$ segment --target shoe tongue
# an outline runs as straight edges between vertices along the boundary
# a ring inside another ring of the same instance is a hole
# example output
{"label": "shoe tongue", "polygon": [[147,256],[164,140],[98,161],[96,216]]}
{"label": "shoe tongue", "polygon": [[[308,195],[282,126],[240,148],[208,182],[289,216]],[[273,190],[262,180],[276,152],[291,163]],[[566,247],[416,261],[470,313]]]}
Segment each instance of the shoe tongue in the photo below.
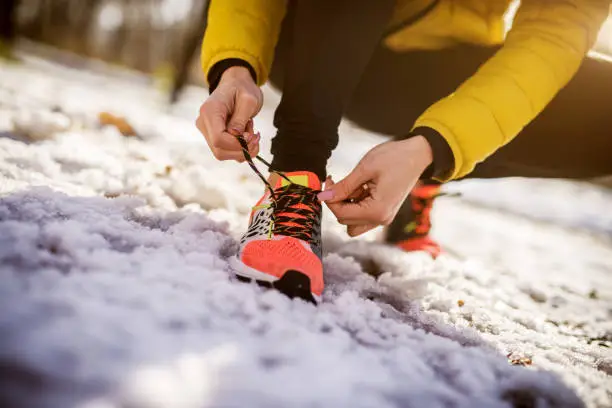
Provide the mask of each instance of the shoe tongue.
{"label": "shoe tongue", "polygon": [[[308,187],[314,190],[321,190],[321,183],[317,175],[311,172],[307,171],[296,171],[294,172],[288,172],[284,174],[292,183]],[[288,185],[289,181],[280,176],[274,188],[275,190]]]}

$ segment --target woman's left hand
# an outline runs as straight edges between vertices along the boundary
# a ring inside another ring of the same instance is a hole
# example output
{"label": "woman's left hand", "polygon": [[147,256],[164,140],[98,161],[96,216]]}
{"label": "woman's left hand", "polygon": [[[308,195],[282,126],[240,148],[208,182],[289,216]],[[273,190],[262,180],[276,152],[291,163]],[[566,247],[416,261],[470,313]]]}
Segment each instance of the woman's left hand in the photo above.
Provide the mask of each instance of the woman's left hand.
{"label": "woman's left hand", "polygon": [[[421,136],[416,136],[406,140],[385,142],[375,147],[366,154],[351,173],[345,178],[337,183],[328,178],[325,191],[319,194],[319,199],[325,202],[341,224],[347,225],[347,232],[352,237],[360,235],[380,225],[388,225],[392,222],[400,207],[424,171],[432,162],[432,150],[426,139]],[[364,190],[364,186],[369,195],[361,200],[350,200],[350,198],[359,196]]]}

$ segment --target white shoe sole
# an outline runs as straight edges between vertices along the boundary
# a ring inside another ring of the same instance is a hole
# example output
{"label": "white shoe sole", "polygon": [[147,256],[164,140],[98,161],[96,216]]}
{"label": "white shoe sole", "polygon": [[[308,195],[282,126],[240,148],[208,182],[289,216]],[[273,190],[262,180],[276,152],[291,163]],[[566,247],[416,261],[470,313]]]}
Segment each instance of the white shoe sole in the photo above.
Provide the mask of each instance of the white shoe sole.
{"label": "white shoe sole", "polygon": [[[266,282],[272,284],[272,285],[286,276],[279,278],[274,276],[250,267],[239,260],[238,256],[234,256],[229,259],[229,265],[237,276],[250,279],[259,282]],[[311,292],[310,293],[317,304],[321,302],[321,296]],[[310,285],[310,279],[306,275],[296,271],[298,273],[308,279]],[[293,297],[279,288],[276,288],[288,296]]]}

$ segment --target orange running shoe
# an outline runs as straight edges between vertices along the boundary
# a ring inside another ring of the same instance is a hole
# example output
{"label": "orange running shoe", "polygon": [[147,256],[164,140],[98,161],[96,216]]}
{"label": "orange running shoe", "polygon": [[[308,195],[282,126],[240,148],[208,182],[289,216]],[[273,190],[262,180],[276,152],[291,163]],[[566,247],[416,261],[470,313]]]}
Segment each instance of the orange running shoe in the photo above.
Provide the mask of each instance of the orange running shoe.
{"label": "orange running shoe", "polygon": [[265,286],[274,287],[291,298],[298,297],[314,303],[319,303],[324,286],[322,261],[321,224],[322,207],[316,195],[321,190],[321,182],[315,174],[307,171],[283,173],[287,179],[280,178],[273,188],[273,192],[267,191],[252,210],[248,232],[241,239],[239,254],[232,260],[231,264],[240,280],[254,280]]}
{"label": "orange running shoe", "polygon": [[438,184],[424,184],[420,182],[414,187],[411,193],[402,206],[396,217],[386,232],[386,242],[390,243],[397,246],[406,251],[425,251],[435,258],[441,253],[441,249],[438,243],[431,239],[429,235],[431,228],[431,224],[430,215],[434,199],[440,195],[441,186]]}

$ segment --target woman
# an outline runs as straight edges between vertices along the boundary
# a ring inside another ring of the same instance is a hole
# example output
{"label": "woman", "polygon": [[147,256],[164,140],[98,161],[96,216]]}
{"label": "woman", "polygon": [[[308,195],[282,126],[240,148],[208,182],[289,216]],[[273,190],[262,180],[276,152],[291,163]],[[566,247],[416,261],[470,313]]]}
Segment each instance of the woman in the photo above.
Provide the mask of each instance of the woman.
{"label": "woman", "polygon": [[[503,18],[511,0],[227,0],[211,1],[201,60],[212,94],[202,106],[197,124],[217,159],[242,161],[258,155],[260,134],[255,133],[251,123],[264,102],[259,86],[271,78],[283,91],[274,119],[278,132],[272,143],[273,158],[268,190],[254,209],[235,264],[238,275],[271,283],[288,294],[316,301],[323,291],[320,232],[322,200],[354,237],[380,225],[388,225],[387,241],[409,250],[422,248],[436,254],[439,248],[427,237],[429,227],[428,212],[439,187],[415,182],[420,179],[444,182],[469,176],[480,177],[526,176],[543,177],[588,177],[612,173],[611,133],[612,64],[593,60],[583,61],[610,9],[608,0],[524,0],[506,38]],[[372,148],[347,177],[336,183],[328,178],[321,193],[321,181],[326,179],[326,163],[338,141],[338,126],[343,115],[365,128],[393,136],[393,140]]]}

